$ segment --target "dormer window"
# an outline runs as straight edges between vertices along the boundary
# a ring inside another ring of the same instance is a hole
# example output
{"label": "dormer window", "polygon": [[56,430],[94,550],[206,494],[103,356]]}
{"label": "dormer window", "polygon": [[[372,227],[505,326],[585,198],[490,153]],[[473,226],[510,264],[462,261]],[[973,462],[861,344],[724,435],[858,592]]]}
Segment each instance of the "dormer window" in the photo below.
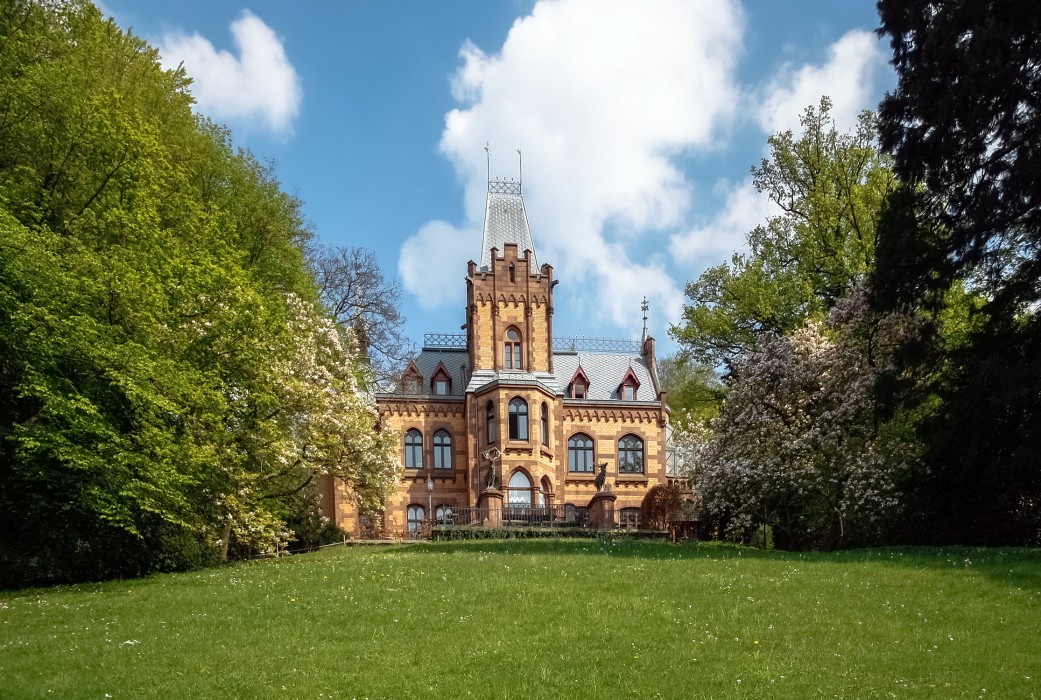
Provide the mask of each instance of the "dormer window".
{"label": "dormer window", "polygon": [[504,368],[519,370],[523,368],[521,359],[522,357],[522,347],[521,336],[519,332],[516,328],[512,326],[506,330],[504,345]]}
{"label": "dormer window", "polygon": [[402,392],[406,394],[415,395],[422,393],[423,389],[423,380],[422,375],[419,371],[414,362],[410,362],[408,366],[402,374],[402,378],[401,382]]}
{"label": "dormer window", "polygon": [[569,386],[569,393],[571,398],[580,399],[586,399],[588,396],[588,391],[590,384],[588,377],[580,365],[573,376]]}
{"label": "dormer window", "polygon": [[451,389],[451,378],[443,364],[440,362],[432,377],[431,384],[432,391],[434,395],[444,396],[449,394]]}
{"label": "dormer window", "polygon": [[619,395],[622,401],[637,401],[637,391],[640,385],[631,366],[630,366],[625,375],[619,388]]}

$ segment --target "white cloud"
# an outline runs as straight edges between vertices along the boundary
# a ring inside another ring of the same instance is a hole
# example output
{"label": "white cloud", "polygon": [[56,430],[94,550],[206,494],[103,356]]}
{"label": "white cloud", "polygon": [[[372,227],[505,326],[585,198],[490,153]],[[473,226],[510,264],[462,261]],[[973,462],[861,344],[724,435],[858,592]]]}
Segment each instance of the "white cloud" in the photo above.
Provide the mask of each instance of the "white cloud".
{"label": "white cloud", "polygon": [[880,41],[873,33],[861,30],[851,30],[829,47],[827,60],[823,65],[783,66],[762,92],[759,102],[757,120],[762,129],[769,134],[790,129],[797,132],[799,125],[799,117],[807,106],[818,104],[822,95],[829,96],[833,104],[832,115],[840,132],[847,130],[856,125],[856,117],[865,108],[875,109],[870,103],[880,71],[885,67],[887,58]]}
{"label": "white cloud", "polygon": [[[677,315],[683,296],[660,261],[636,259],[637,239],[681,224],[689,206],[690,185],[672,158],[690,150],[715,148],[739,101],[733,76],[745,20],[735,1],[659,0],[655,2],[606,2],[602,0],[563,0],[537,3],[530,15],[515,22],[500,52],[489,55],[470,42],[461,49],[462,64],[452,82],[453,95],[462,105],[447,114],[440,147],[464,181],[466,218],[478,225],[483,220],[486,168],[483,144],[488,140],[501,155],[493,159],[492,175],[515,175],[515,147],[524,149],[526,202],[540,261],[550,262],[570,286],[586,285],[598,298],[595,307],[604,319],[627,329],[640,328],[639,300],[645,292],[657,306]],[[421,297],[457,283],[458,260],[478,257],[481,235],[447,237],[459,247],[451,252],[444,279],[427,267],[411,269],[403,261],[420,259],[429,238],[422,231],[404,244],[399,265],[407,287]]]}
{"label": "white cloud", "polygon": [[405,289],[415,295],[420,305],[428,310],[457,302],[460,306],[464,303],[459,295],[465,270],[460,264],[461,256],[459,251],[465,251],[475,236],[480,240],[480,232],[475,229],[459,229],[444,221],[432,221],[423,225],[419,232],[404,242],[398,262],[398,269]]}
{"label": "white cloud", "polygon": [[248,125],[258,125],[280,136],[285,136],[292,132],[292,122],[299,112],[302,91],[296,71],[287,56],[280,38],[260,19],[247,10],[229,27],[239,56],[223,50],[218,51],[210,41],[197,33],[189,35],[177,32],[165,34],[159,42],[163,65],[168,68],[175,67],[182,62],[193,81],[191,90],[202,112],[219,121],[229,120]]}
{"label": "white cloud", "polygon": [[706,224],[672,236],[670,240],[669,251],[677,262],[691,265],[698,272],[729,258],[733,252],[745,250],[746,234],[757,226],[764,224],[767,218],[781,213],[766,195],[757,192],[750,178],[737,186],[724,182],[719,184],[716,190],[724,205]]}

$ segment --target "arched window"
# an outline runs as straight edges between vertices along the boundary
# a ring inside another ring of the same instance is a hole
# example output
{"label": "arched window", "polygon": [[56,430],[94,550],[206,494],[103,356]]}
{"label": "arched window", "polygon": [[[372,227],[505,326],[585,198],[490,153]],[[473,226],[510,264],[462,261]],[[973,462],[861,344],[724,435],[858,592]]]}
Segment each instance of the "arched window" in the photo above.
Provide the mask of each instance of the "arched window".
{"label": "arched window", "polygon": [[523,399],[516,397],[509,402],[509,439],[527,441],[528,439],[528,405]]}
{"label": "arched window", "polygon": [[421,469],[423,466],[423,442],[422,435],[419,430],[412,428],[407,431],[405,437],[405,454],[404,467],[410,469]]}
{"label": "arched window", "polygon": [[508,267],[508,276],[511,283],[515,283],[515,266],[512,262]]}
{"label": "arched window", "polygon": [[439,430],[434,434],[433,443],[434,452],[433,456],[435,469],[452,469],[452,442],[450,434],[444,430]]}
{"label": "arched window", "polygon": [[496,439],[495,420],[495,409],[493,401],[489,400],[486,405],[486,429],[487,443],[489,444],[494,443]]}
{"label": "arched window", "polygon": [[532,482],[524,472],[518,470],[510,477],[508,492],[509,496],[508,501],[509,505],[514,506],[532,505]]}
{"label": "arched window", "polygon": [[506,332],[504,346],[504,367],[507,369],[514,369],[519,370],[523,368],[521,359],[522,355],[521,346],[522,348],[521,336],[518,330],[514,327],[509,327]]}
{"label": "arched window", "polygon": [[569,438],[568,443],[568,471],[574,473],[592,473],[594,470],[594,460],[593,441],[589,436],[582,434],[576,434]]}
{"label": "arched window", "polygon": [[544,476],[540,482],[539,497],[539,501],[538,506],[545,507],[549,505],[549,498],[552,493],[552,485],[548,476]]}
{"label": "arched window", "polygon": [[640,474],[644,473],[644,445],[642,439],[634,435],[627,435],[620,440],[618,444],[618,470],[620,474]]}
{"label": "arched window", "polygon": [[425,512],[423,506],[419,505],[410,505],[407,509],[407,530],[410,537],[418,536],[422,533],[423,525],[425,518]]}
{"label": "arched window", "polygon": [[439,525],[451,525],[454,521],[454,515],[452,507],[448,504],[441,504],[435,507],[435,522]]}
{"label": "arched window", "polygon": [[549,444],[549,414],[547,405],[544,401],[541,405],[541,440],[543,445],[548,446]]}

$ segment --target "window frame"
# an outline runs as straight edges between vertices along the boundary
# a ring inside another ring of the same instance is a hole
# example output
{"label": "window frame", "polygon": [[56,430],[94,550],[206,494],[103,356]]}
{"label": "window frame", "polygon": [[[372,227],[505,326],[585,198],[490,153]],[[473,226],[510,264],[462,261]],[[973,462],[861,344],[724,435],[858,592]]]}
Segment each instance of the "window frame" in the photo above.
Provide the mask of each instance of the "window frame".
{"label": "window frame", "polygon": [[[594,474],[596,466],[595,443],[592,437],[587,434],[579,432],[572,435],[568,438],[567,447],[567,462],[569,474]],[[588,440],[588,446],[578,446],[576,441],[580,439]],[[579,465],[578,454],[583,455],[588,464]]]}
{"label": "window frame", "polygon": [[[503,337],[504,359],[503,365],[504,369],[513,370],[523,370],[522,354],[523,341],[523,337],[519,329],[515,326],[511,325],[505,331]],[[516,338],[509,337],[511,333],[515,334]]]}
{"label": "window frame", "polygon": [[540,427],[542,445],[549,447],[549,411],[547,403],[544,400],[541,404],[541,429]]}
{"label": "window frame", "polygon": [[511,399],[508,404],[508,440],[513,441],[528,442],[530,439],[528,402],[518,396]]}
{"label": "window frame", "polygon": [[[423,469],[423,434],[419,429],[412,427],[407,430],[404,437],[404,458],[403,463],[405,469]],[[416,463],[416,457],[418,457],[418,463]],[[418,442],[415,441],[418,435]]]}
{"label": "window frame", "polygon": [[442,428],[436,431],[433,436],[433,466],[435,470],[451,470],[453,467],[452,450],[452,437],[450,432]]}
{"label": "window frame", "polygon": [[[619,475],[645,475],[645,441],[637,434],[627,434],[617,441],[617,462]],[[638,447],[630,444],[624,444],[628,441],[634,441],[638,443]]]}
{"label": "window frame", "polygon": [[421,504],[414,503],[408,505],[406,511],[406,529],[410,536],[422,533],[426,519],[425,507]]}
{"label": "window frame", "polygon": [[494,402],[490,399],[486,402],[486,443],[490,445],[496,443],[496,415]]}

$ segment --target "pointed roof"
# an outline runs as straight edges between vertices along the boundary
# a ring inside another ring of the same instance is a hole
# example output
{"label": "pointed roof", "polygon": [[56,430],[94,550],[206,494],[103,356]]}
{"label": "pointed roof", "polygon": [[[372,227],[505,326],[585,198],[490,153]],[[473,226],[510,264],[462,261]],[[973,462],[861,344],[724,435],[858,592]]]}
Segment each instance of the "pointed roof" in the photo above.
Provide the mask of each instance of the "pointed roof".
{"label": "pointed roof", "polygon": [[535,253],[535,249],[526,214],[520,182],[496,179],[488,181],[488,189],[480,266],[487,269],[491,268],[491,249],[496,248],[501,256],[506,243],[517,243],[518,255],[522,255],[525,250],[530,250],[530,273],[535,274],[540,271]]}

